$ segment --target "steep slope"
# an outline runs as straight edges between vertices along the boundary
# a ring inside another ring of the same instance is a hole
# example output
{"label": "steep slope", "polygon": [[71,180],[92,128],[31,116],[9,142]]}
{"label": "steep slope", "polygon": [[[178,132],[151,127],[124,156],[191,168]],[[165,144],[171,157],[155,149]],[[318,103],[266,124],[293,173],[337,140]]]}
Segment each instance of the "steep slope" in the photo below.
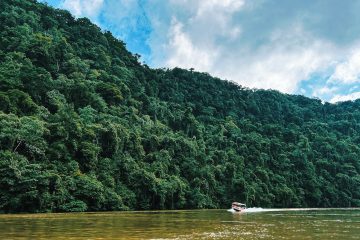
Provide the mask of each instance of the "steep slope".
{"label": "steep slope", "polygon": [[214,78],[207,74],[179,69],[152,69],[138,62],[138,56],[128,52],[122,42],[84,18],[76,19],[65,10],[56,10],[32,0],[1,0],[0,8],[0,212],[91,211],[109,210],[209,208],[227,207],[232,200],[244,201],[251,206],[274,207],[340,207],[360,206],[360,101],[330,104],[300,96],[286,95],[279,92],[247,89],[230,82]]}

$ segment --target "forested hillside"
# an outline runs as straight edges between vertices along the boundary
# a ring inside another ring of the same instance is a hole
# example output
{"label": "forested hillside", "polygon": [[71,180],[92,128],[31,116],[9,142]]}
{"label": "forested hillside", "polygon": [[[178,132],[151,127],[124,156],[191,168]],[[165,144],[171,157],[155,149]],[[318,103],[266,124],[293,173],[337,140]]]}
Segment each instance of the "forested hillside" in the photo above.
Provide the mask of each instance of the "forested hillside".
{"label": "forested hillside", "polygon": [[360,100],[335,104],[323,103],[319,100],[271,91],[247,89],[231,82],[214,78],[207,74],[179,69],[152,69],[139,62],[138,56],[127,51],[124,43],[98,27],[85,18],[76,19],[68,11],[58,10],[32,0],[0,0],[0,212],[44,212],[163,209],[226,208],[233,201],[247,202],[248,206],[273,207],[360,207]]}

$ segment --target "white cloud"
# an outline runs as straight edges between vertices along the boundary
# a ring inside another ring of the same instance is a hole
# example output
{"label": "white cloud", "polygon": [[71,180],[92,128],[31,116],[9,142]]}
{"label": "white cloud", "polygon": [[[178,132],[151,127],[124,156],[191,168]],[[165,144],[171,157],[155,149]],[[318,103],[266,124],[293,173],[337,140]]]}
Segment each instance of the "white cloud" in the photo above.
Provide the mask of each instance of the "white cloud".
{"label": "white cloud", "polygon": [[336,95],[329,101],[332,103],[344,101],[355,100],[360,98],[360,92],[356,92],[346,95]]}
{"label": "white cloud", "polygon": [[200,16],[206,15],[209,13],[213,13],[219,11],[227,12],[230,13],[238,11],[244,4],[246,2],[243,0],[221,0],[223,1],[214,0],[200,1],[202,0],[198,1],[198,8],[197,15]]}
{"label": "white cloud", "polygon": [[212,49],[210,52],[207,48],[203,49],[196,47],[192,41],[189,35],[183,31],[183,24],[179,22],[174,18],[172,21],[172,25],[170,29],[169,38],[169,42],[166,47],[168,51],[171,51],[171,55],[169,55],[165,63],[168,67],[176,67],[180,66],[186,68],[196,67],[198,69],[208,69],[212,68],[212,64],[214,59],[216,59],[217,53],[216,49]]}
{"label": "white cloud", "polygon": [[214,0],[170,0],[170,4],[178,7],[195,9],[198,15],[206,14],[207,12],[211,12],[220,10],[220,11],[224,10],[228,12],[233,12],[238,10],[245,4],[245,0],[220,0],[222,1]]}
{"label": "white cloud", "polygon": [[323,95],[326,94],[332,94],[336,92],[339,88],[338,87],[334,87],[324,86],[322,87],[314,90],[313,95],[314,97],[318,97]]}
{"label": "white cloud", "polygon": [[104,2],[104,0],[64,0],[61,6],[60,7],[64,8],[70,11],[77,17],[83,17],[83,16],[91,18],[97,17],[99,13]]}
{"label": "white cloud", "polygon": [[300,82],[309,78],[312,73],[325,69],[332,57],[333,47],[330,43],[314,39],[303,31],[295,28],[295,30],[289,30],[279,33],[274,33],[272,40],[260,48],[243,53],[238,50],[227,54],[227,61],[218,64],[219,68],[210,70],[221,76],[225,76],[243,85],[255,88],[275,89],[289,93],[295,92]]}
{"label": "white cloud", "polygon": [[[253,88],[275,89],[289,93],[295,92],[300,81],[308,79],[311,74],[327,67],[335,51],[334,45],[326,41],[314,38],[304,30],[299,24],[295,24],[288,29],[274,30],[266,43],[256,48],[247,47],[242,41],[241,30],[241,24],[233,21],[233,14],[242,9],[243,4],[239,4],[234,7],[229,3],[223,3],[222,8],[216,8],[212,5],[200,6],[198,11],[191,17],[187,19],[175,19],[169,27],[169,33],[167,42],[161,51],[154,46],[157,42],[153,42],[154,55],[158,66],[194,68],[198,71],[204,71],[216,76],[237,82],[242,85]],[[165,52],[166,54],[157,56],[156,52]]]}
{"label": "white cloud", "polygon": [[[224,50],[223,45],[220,41],[235,41],[241,34],[241,27],[232,22],[232,15],[241,10],[244,5],[244,0],[228,0],[220,1],[210,0],[206,1],[200,0],[171,0],[165,8],[171,10],[171,23],[167,25],[165,20],[158,17],[162,15],[155,11],[148,11],[153,28],[153,32],[149,40],[149,44],[152,50],[152,62],[157,67],[173,67],[194,68],[198,71],[204,71],[214,73],[212,70],[216,68],[216,64]],[[165,11],[163,9],[158,11]]]}
{"label": "white cloud", "polygon": [[337,83],[335,82],[349,84],[353,83],[360,82],[360,47],[356,47],[358,48],[353,49],[349,55],[346,61],[341,62],[337,65],[333,74],[329,79],[329,82]]}

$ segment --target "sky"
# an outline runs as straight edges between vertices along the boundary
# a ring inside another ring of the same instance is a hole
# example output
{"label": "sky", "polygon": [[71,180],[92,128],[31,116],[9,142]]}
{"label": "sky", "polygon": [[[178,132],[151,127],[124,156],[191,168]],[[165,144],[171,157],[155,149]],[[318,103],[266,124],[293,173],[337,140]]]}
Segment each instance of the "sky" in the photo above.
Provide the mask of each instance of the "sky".
{"label": "sky", "polygon": [[236,82],[245,87],[261,89],[272,89],[291,94],[300,94],[332,103],[360,98],[360,0],[188,0],[39,0],[55,7],[69,10],[75,17],[87,17],[103,29],[111,31],[116,37],[124,41],[131,52],[140,54],[143,62],[154,68],[168,68],[179,67],[209,73],[214,76]]}

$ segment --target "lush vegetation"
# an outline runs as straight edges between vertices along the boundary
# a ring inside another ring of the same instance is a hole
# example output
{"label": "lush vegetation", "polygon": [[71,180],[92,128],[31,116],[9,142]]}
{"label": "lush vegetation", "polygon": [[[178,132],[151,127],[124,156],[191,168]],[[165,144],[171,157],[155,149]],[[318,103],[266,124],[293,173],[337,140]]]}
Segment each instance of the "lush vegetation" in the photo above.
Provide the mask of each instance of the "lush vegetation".
{"label": "lush vegetation", "polygon": [[335,104],[323,103],[319,100],[298,96],[282,94],[276,91],[253,90],[197,72],[178,69],[152,69],[139,62],[139,56],[128,53],[123,42],[115,38],[108,32],[103,32],[86,18],[76,19],[65,10],[56,10],[32,0],[0,0],[0,212],[91,211],[141,209],[227,208],[233,200],[246,202],[250,206],[273,207],[341,207],[360,206],[360,100]]}

